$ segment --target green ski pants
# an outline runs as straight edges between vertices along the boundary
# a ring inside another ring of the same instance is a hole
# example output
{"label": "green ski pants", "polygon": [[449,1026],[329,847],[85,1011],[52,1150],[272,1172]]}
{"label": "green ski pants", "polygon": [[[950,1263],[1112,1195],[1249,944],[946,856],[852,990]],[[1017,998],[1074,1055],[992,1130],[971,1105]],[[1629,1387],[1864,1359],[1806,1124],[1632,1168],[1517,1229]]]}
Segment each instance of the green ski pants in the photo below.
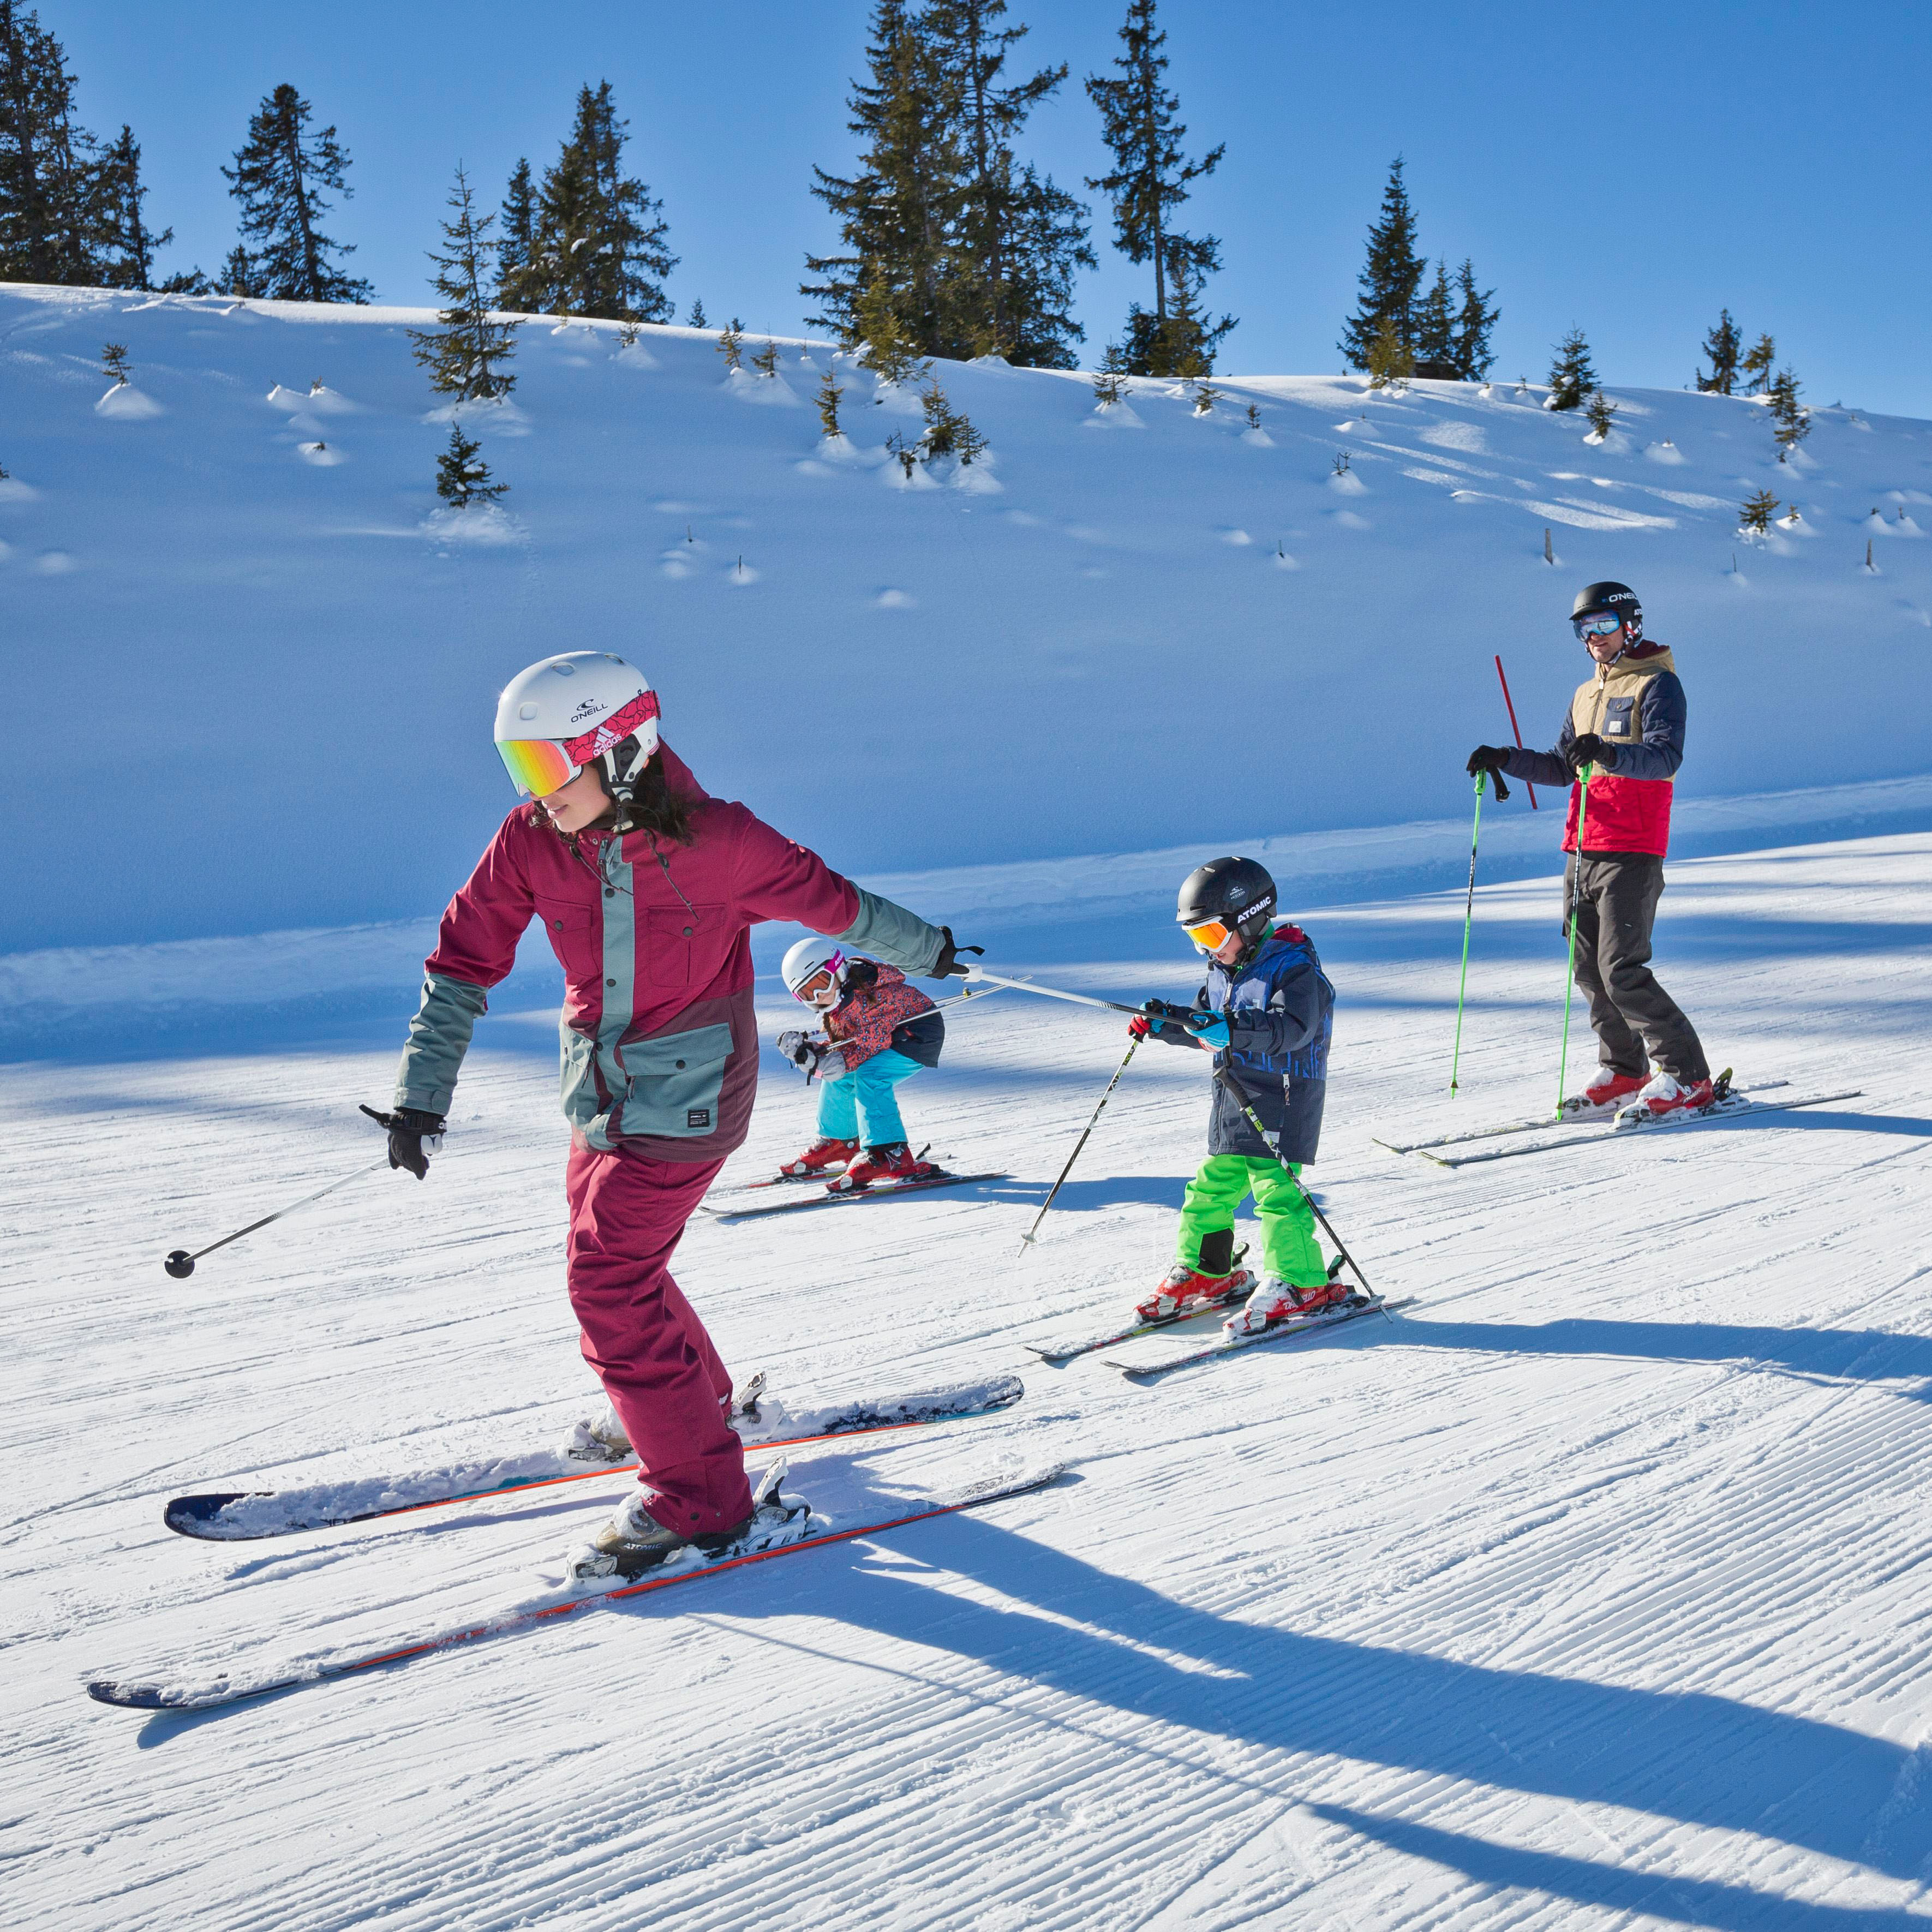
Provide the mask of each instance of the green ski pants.
{"label": "green ski pants", "polygon": [[1204,1237],[1219,1231],[1232,1230],[1238,1208],[1251,1192],[1262,1225],[1265,1270],[1293,1288],[1316,1287],[1327,1280],[1327,1269],[1316,1240],[1313,1214],[1288,1173],[1275,1160],[1213,1154],[1204,1160],[1185,1191],[1178,1245],[1178,1258],[1192,1267],[1198,1263]]}

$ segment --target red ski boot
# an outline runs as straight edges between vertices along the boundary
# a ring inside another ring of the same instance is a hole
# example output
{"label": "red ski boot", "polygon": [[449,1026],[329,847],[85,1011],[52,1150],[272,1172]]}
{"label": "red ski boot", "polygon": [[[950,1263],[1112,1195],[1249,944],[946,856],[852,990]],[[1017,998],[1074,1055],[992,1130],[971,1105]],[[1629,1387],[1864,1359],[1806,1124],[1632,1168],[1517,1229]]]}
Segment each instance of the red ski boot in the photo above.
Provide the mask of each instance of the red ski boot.
{"label": "red ski boot", "polygon": [[1222,1324],[1224,1332],[1231,1337],[1258,1334],[1292,1320],[1304,1318],[1350,1300],[1350,1291],[1332,1278],[1314,1286],[1291,1286],[1271,1276],[1255,1293],[1244,1307],[1228,1316]]}
{"label": "red ski boot", "polygon": [[866,1148],[862,1154],[850,1165],[844,1173],[827,1184],[827,1192],[836,1193],[860,1191],[879,1180],[905,1181],[932,1178],[940,1172],[935,1165],[916,1160],[906,1142]]}
{"label": "red ski boot", "polygon": [[1253,1276],[1245,1268],[1236,1267],[1222,1276],[1204,1273],[1185,1262],[1177,1262],[1151,1295],[1135,1307],[1135,1319],[1142,1323],[1162,1323],[1180,1318],[1184,1314],[1197,1314],[1233,1300],[1253,1286]]}
{"label": "red ski boot", "polygon": [[1645,1085],[1647,1076],[1622,1073],[1607,1066],[1600,1067],[1582,1094],[1564,1099],[1560,1111],[1564,1118],[1594,1116],[1618,1107],[1640,1093]]}
{"label": "red ski boot", "polygon": [[797,1159],[781,1167],[778,1172],[784,1177],[808,1178],[850,1162],[860,1150],[857,1140],[820,1136]]}
{"label": "red ski boot", "polygon": [[1678,1114],[1700,1112],[1712,1106],[1717,1097],[1712,1082],[1708,1077],[1685,1085],[1667,1072],[1659,1071],[1643,1086],[1634,1100],[1622,1111],[1622,1118],[1635,1115],[1658,1119]]}

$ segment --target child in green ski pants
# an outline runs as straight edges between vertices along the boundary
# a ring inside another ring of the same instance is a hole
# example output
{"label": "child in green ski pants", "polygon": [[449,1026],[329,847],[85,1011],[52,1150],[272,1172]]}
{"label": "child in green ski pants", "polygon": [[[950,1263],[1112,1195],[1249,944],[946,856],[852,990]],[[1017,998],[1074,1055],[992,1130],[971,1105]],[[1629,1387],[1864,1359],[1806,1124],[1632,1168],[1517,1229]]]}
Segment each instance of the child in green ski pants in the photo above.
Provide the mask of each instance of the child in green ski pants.
{"label": "child in green ski pants", "polygon": [[[1141,1322],[1165,1322],[1246,1300],[1226,1322],[1230,1334],[1252,1334],[1347,1298],[1330,1280],[1315,1235],[1314,1214],[1293,1177],[1316,1155],[1324,1101],[1334,995],[1309,938],[1297,926],[1274,920],[1275,882],[1257,861],[1233,857],[1214,860],[1190,874],[1180,892],[1177,922],[1210,964],[1191,1010],[1150,1000],[1128,1027],[1133,1036],[1214,1052],[1217,1075],[1224,1071],[1240,1090],[1232,1094],[1216,1078],[1207,1156],[1185,1191],[1174,1266],[1136,1313]],[[1262,1224],[1266,1276],[1258,1289],[1249,1270],[1234,1267],[1233,1232],[1238,1209],[1251,1193]],[[1275,1143],[1256,1133],[1250,1111]]]}

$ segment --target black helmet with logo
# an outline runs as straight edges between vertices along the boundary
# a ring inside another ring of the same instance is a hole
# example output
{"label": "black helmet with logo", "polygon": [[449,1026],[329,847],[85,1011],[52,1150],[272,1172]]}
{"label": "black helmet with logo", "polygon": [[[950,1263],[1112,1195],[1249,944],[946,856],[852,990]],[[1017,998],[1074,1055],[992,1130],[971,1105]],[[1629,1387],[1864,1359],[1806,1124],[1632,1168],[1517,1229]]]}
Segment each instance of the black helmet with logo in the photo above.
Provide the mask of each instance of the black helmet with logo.
{"label": "black helmet with logo", "polygon": [[1214,859],[1191,872],[1178,894],[1177,922],[1184,928],[1196,927],[1216,921],[1240,933],[1246,946],[1252,947],[1269,932],[1276,904],[1276,884],[1266,868],[1252,860],[1235,856]]}
{"label": "black helmet with logo", "polygon": [[1634,644],[1642,638],[1642,612],[1636,593],[1628,585],[1613,580],[1603,580],[1589,584],[1577,594],[1573,606],[1572,623],[1585,617],[1604,614],[1616,615],[1622,622],[1629,642]]}

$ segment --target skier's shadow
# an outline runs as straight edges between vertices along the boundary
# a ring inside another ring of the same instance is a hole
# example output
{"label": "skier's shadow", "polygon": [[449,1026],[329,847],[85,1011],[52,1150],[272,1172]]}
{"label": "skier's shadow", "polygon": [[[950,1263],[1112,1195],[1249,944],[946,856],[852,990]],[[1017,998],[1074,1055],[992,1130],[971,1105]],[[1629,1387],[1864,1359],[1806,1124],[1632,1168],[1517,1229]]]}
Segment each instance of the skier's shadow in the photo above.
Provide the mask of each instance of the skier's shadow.
{"label": "skier's shadow", "polygon": [[[806,1610],[1060,1693],[1060,1708],[990,1690],[987,1703],[1052,1729],[1120,1736],[1106,1709],[1172,1730],[1173,1744],[1134,1736],[1120,1747],[1159,1763],[1170,1749],[1174,1783],[1184,1786],[1201,1776],[1188,1741],[1203,1738],[1358,1761],[1336,1774],[1358,1790],[1361,1763],[1580,1803],[1610,1804],[1700,1828],[1769,1839],[1907,1880],[1932,1851],[1932,1780],[1921,1777],[1921,1754],[1858,1731],[1707,1694],[1650,1690],[1478,1664],[1214,1616],[976,1516],[957,1516],[894,1538],[870,1562],[855,1551],[841,1574],[824,1552],[815,1576],[768,1592],[748,1589],[729,1608],[736,1627]],[[1397,1849],[1459,1870],[1482,1885],[1520,1887],[1609,1911],[1659,1910],[1712,1927],[1915,1928],[1923,1922],[1900,1910],[1809,1904],[1742,1884],[1680,1879],[1427,1828],[1400,1817],[1324,1806],[1305,1766],[1287,1788],[1265,1772],[1252,1784],[1258,1809],[1294,1792],[1312,1810]],[[977,1603],[945,1586],[950,1572],[999,1592],[999,1604]],[[777,1648],[808,1648],[776,1627],[765,1635]],[[1318,1604],[1300,1611],[1303,1622],[1318,1622]],[[982,1694],[956,1684],[962,1704]]]}
{"label": "skier's shadow", "polygon": [[1932,1401],[1932,1336],[1864,1329],[1749,1327],[1696,1322],[1645,1322],[1621,1319],[1573,1318],[1534,1324],[1442,1322],[1412,1312],[1394,1334],[1402,1345],[1482,1354],[1633,1358],[1670,1363],[1756,1364],[1776,1372],[1823,1382],[1921,1382],[1889,1391],[1910,1400]]}
{"label": "skier's shadow", "polygon": [[[1066,1181],[1054,1198],[1053,1212],[1091,1212],[1127,1204],[1145,1204],[1178,1211],[1182,1205],[1186,1181],[1184,1178],[1162,1176],[1121,1176]],[[1033,1201],[1043,1201],[1052,1184],[1043,1180],[1036,1184],[1021,1184],[1004,1191]]]}

